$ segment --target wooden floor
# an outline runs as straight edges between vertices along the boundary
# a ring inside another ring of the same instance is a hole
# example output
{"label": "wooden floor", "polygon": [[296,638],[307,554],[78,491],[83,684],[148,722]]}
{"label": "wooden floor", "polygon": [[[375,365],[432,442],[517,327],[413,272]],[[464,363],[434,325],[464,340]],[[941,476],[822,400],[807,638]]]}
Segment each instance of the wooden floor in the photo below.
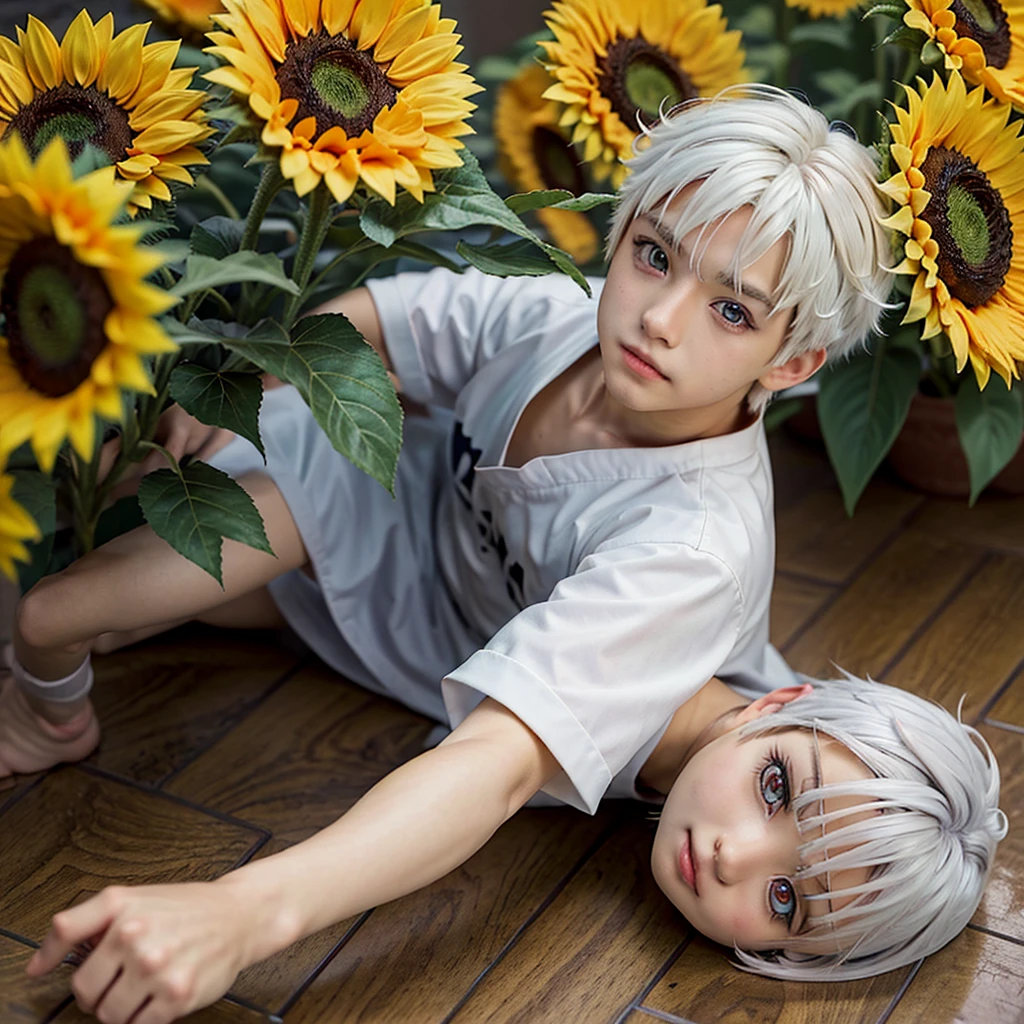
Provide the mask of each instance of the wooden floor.
{"label": "wooden floor", "polygon": [[[692,935],[654,887],[647,865],[651,828],[635,807],[607,806],[593,819],[569,810],[523,811],[463,868],[424,891],[341,924],[242,974],[229,999],[188,1019],[206,1024],[385,1022],[395,1024],[442,1022],[776,1024],[1002,1024],[1024,1020],[1024,502],[986,496],[973,511],[959,503],[927,500],[885,479],[872,485],[853,520],[846,519],[821,454],[784,436],[773,439],[778,485],[778,568],[773,636],[796,669],[827,677],[833,662],[939,700],[949,708],[965,693],[964,718],[977,723],[999,756],[1004,779],[1002,802],[1011,822],[984,903],[966,933],[928,961],[872,980],[831,986],[771,982],[735,971],[721,950]],[[429,722],[338,680],[312,659],[269,638],[192,630],[98,660],[97,704],[106,729],[101,750],[85,764],[0,784],[0,1024],[81,1021],[68,990],[68,969],[43,984],[25,981],[21,970],[53,913],[112,883],[204,879],[300,840],[335,818],[392,767],[420,750]]]}

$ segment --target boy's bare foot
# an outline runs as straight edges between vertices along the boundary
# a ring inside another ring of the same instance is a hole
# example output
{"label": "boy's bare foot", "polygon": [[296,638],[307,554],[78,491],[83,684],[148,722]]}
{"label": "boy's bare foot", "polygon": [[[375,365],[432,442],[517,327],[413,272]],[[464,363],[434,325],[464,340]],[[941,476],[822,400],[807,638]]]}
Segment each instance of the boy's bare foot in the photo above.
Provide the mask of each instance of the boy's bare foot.
{"label": "boy's bare foot", "polygon": [[0,683],[0,777],[43,770],[63,762],[79,761],[88,756],[98,745],[100,737],[99,724],[90,702],[73,718],[61,724],[49,722],[34,710],[10,675],[3,673],[4,677]]}

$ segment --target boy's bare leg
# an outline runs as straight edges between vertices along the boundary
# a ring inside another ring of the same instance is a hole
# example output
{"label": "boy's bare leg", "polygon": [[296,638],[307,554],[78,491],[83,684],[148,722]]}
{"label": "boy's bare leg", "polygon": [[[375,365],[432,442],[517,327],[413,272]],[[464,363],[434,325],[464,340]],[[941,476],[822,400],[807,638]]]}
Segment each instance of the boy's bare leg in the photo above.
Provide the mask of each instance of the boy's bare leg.
{"label": "boy's bare leg", "polygon": [[288,624],[279,611],[267,587],[262,587],[197,616],[181,618],[130,631],[113,631],[102,634],[92,644],[92,652],[100,654],[106,654],[175,628],[191,621],[197,621],[222,628],[271,630],[284,629]]}
{"label": "boy's bare leg", "polygon": [[[100,635],[111,633],[143,634],[196,618],[212,617],[216,609],[262,588],[275,577],[307,563],[301,537],[284,500],[270,478],[262,474],[248,474],[239,479],[258,507],[275,557],[226,539],[222,557],[223,589],[207,573],[178,554],[145,526],[114,540],[72,564],[67,570],[41,581],[19,602],[14,629],[14,653],[25,670],[40,680],[62,679],[79,668]],[[99,729],[88,696],[65,703],[29,698],[9,677],[0,686],[0,776],[44,769],[60,762],[85,758],[99,741]]]}

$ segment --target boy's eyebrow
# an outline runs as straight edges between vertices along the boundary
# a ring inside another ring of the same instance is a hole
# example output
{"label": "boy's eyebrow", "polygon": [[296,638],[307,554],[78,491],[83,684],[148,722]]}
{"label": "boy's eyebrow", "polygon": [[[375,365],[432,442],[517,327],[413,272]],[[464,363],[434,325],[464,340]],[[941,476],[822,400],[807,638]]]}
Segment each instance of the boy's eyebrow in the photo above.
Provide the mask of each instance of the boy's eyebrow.
{"label": "boy's eyebrow", "polygon": [[[774,308],[774,304],[770,297],[759,289],[742,283],[737,288],[737,283],[728,275],[724,271],[720,271],[715,278],[718,283],[728,288],[736,293],[760,302],[770,310]],[[671,234],[663,224],[653,218],[648,212],[640,216],[658,235],[668,248],[684,258],[688,258],[688,253],[681,244],[677,244]]]}

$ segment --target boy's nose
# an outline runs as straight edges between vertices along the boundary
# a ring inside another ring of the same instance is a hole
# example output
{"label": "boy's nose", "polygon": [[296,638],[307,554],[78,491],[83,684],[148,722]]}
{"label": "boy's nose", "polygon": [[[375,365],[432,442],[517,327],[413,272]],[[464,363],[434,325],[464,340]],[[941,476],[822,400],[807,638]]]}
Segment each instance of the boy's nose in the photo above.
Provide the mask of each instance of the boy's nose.
{"label": "boy's nose", "polygon": [[734,885],[754,875],[763,876],[775,873],[786,873],[792,870],[792,866],[767,830],[761,829],[738,829],[720,834],[714,845],[714,866],[718,880],[724,885]]}
{"label": "boy's nose", "polygon": [[688,311],[689,303],[688,298],[689,290],[679,283],[671,294],[661,296],[646,307],[642,315],[641,321],[644,332],[651,341],[660,342],[670,347],[675,347],[682,339],[682,334],[690,315]]}

